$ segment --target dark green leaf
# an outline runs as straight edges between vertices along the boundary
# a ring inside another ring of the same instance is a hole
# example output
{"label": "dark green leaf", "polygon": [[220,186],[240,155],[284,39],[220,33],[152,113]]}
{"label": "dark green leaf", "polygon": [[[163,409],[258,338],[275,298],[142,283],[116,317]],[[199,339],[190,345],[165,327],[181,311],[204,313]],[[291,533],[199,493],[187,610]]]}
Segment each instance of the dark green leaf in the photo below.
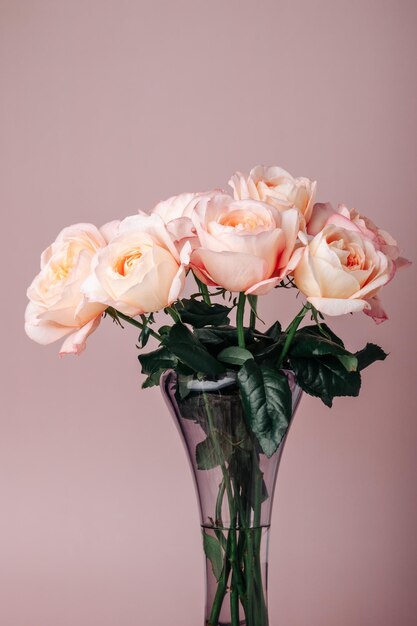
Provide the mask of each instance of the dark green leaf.
{"label": "dark green leaf", "polygon": [[168,336],[163,338],[164,345],[180,360],[194,371],[212,375],[221,374],[225,372],[225,367],[212,356],[193,333],[184,325],[178,322],[172,326],[171,331]]}
{"label": "dark green leaf", "polygon": [[[195,329],[194,334],[210,353],[216,356],[223,348],[230,346],[236,346],[238,342],[236,328],[229,326],[225,326],[221,327],[215,327]],[[253,340],[253,334],[249,329],[245,329],[245,340],[247,345]]]}
{"label": "dark green leaf", "polygon": [[282,352],[282,341],[279,341],[271,343],[271,341],[258,341],[256,344],[250,345],[250,349],[256,361],[266,361],[270,364],[273,365],[277,360],[278,355]]}
{"label": "dark green leaf", "polygon": [[218,466],[226,462],[229,458],[233,451],[233,446],[230,440],[223,434],[216,431],[210,433],[208,437],[196,446],[196,458],[198,470],[208,470]]}
{"label": "dark green leaf", "polygon": [[231,308],[217,303],[207,304],[206,302],[194,299],[182,299],[177,305],[177,309],[183,323],[189,324],[196,328],[200,328],[213,325],[216,326],[227,324],[229,323],[228,315]]}
{"label": "dark green leaf", "polygon": [[301,388],[307,393],[316,397],[320,397],[327,406],[331,407],[333,398],[337,396],[356,396],[359,394],[361,383],[360,373],[356,371],[349,373],[336,356],[329,355],[318,358],[303,358],[291,356],[290,361],[292,367],[295,373],[297,381]]}
{"label": "dark green leaf", "polygon": [[[253,442],[245,449],[241,447],[236,447],[229,461],[228,469],[233,479],[240,489],[242,502],[245,509],[248,504],[254,509],[258,496],[256,486],[256,480],[259,476],[258,472],[259,464],[259,454],[254,450]],[[265,482],[262,478],[261,497],[261,502],[264,502],[269,496]]]}
{"label": "dark green leaf", "polygon": [[161,369],[153,373],[148,376],[145,380],[142,385],[143,390],[144,389],[159,385],[161,376],[165,370]]}
{"label": "dark green leaf", "polygon": [[358,370],[358,360],[355,355],[351,354],[340,354],[342,355],[337,355],[337,358],[342,364],[348,372],[353,372]]}
{"label": "dark green leaf", "polygon": [[269,337],[271,337],[275,342],[279,339],[282,332],[282,328],[280,323],[277,321],[264,333]]}
{"label": "dark green leaf", "polygon": [[216,357],[221,361],[230,364],[241,365],[249,359],[253,359],[253,356],[250,351],[244,348],[239,347],[235,346],[231,346],[222,350]]}
{"label": "dark green leaf", "polygon": [[204,328],[200,329],[196,329],[194,335],[206,346],[213,347],[217,347],[227,345],[231,345],[237,342],[237,333],[236,329],[229,328],[225,329],[215,328]]}
{"label": "dark green leaf", "polygon": [[369,343],[363,349],[355,353],[358,360],[358,369],[362,370],[378,360],[384,360],[388,355],[377,345]]}
{"label": "dark green leaf", "polygon": [[349,355],[350,353],[343,347],[339,344],[321,334],[317,334],[309,329],[304,328],[297,332],[292,342],[289,354],[291,356],[308,358],[312,356],[333,355]]}
{"label": "dark green leaf", "polygon": [[142,373],[147,374],[151,374],[156,371],[161,369],[163,370],[173,368],[177,365],[178,360],[166,347],[162,346],[156,350],[145,354],[140,354],[138,358],[142,368]]}
{"label": "dark green leaf", "polygon": [[161,374],[168,369],[178,369],[178,360],[166,347],[162,346],[156,350],[145,354],[141,354],[138,356],[142,369],[142,373],[147,374],[148,378],[144,382],[142,386],[144,388],[152,387],[159,384]]}
{"label": "dark green leaf", "polygon": [[245,416],[251,430],[256,436],[263,451],[268,457],[272,456],[277,449],[288,428],[292,412],[292,399],[287,377],[278,371],[265,366],[259,366],[252,360],[247,360],[238,373],[238,379]]}
{"label": "dark green leaf", "polygon": [[217,581],[219,581],[223,568],[223,554],[221,546],[218,540],[204,531],[203,534],[203,541],[204,551],[207,557],[210,561],[212,566],[212,570],[215,577]]}
{"label": "dark green leaf", "polygon": [[325,323],[321,323],[302,327],[302,328],[297,331],[296,336],[305,334],[324,337],[328,339],[342,347],[344,347],[344,344],[341,338],[339,338]]}

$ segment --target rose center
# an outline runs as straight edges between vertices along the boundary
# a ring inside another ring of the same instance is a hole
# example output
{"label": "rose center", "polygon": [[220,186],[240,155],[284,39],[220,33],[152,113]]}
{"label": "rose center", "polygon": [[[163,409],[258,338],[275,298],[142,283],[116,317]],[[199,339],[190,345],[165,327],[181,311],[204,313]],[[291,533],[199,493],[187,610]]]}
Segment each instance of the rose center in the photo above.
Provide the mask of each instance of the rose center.
{"label": "rose center", "polygon": [[352,270],[363,269],[365,260],[363,252],[359,247],[351,244],[348,248],[348,255],[346,259],[346,266]]}
{"label": "rose center", "polygon": [[237,230],[243,230],[252,231],[261,226],[265,226],[264,221],[257,215],[251,212],[245,211],[233,211],[220,217],[219,222],[221,225],[233,228]]}
{"label": "rose center", "polygon": [[72,263],[68,262],[61,263],[55,263],[50,265],[51,273],[51,278],[50,282],[55,283],[64,280],[69,274],[72,268]]}
{"label": "rose center", "polygon": [[121,257],[116,260],[114,267],[115,272],[123,276],[125,276],[130,273],[140,260],[142,256],[142,252],[138,249],[131,251],[124,256]]}

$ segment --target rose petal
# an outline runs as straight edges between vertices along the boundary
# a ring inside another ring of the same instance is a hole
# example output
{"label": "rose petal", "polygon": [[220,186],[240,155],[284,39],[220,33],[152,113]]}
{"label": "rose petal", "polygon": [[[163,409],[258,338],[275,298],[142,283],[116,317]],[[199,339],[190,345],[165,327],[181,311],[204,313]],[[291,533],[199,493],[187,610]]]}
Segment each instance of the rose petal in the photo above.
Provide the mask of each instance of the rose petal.
{"label": "rose petal", "polygon": [[38,317],[43,311],[37,307],[34,303],[29,302],[26,309],[25,316],[25,331],[29,338],[42,345],[47,345],[56,341],[71,332],[72,328],[60,325],[55,322],[47,320],[43,320]]}
{"label": "rose petal", "polygon": [[197,267],[202,264],[208,274],[216,284],[228,290],[238,292],[244,292],[253,285],[260,282],[265,279],[266,261],[260,258],[247,254],[226,251],[222,252],[216,252],[202,248],[198,248],[193,254],[191,258],[191,265],[195,256],[195,252],[198,252],[198,260]]}
{"label": "rose petal", "polygon": [[106,242],[107,243],[112,239],[117,236],[118,232],[118,228],[120,224],[120,220],[115,220],[108,222],[102,226],[99,230]]}
{"label": "rose petal", "polygon": [[275,277],[276,278],[271,278],[260,282],[254,285],[245,292],[245,295],[265,295],[271,291],[279,282],[281,278]]}
{"label": "rose petal", "polygon": [[365,300],[332,298],[312,297],[308,297],[307,301],[313,305],[318,311],[326,315],[333,316],[343,315],[349,313],[357,312],[370,307],[370,305]]}
{"label": "rose petal", "polygon": [[369,309],[364,309],[364,313],[369,316],[374,320],[377,325],[387,320],[388,316],[383,308],[380,300],[378,296],[374,296],[368,300],[370,307]]}
{"label": "rose petal", "polygon": [[101,320],[101,314],[94,318],[75,332],[69,335],[65,340],[61,347],[59,354],[61,357],[68,354],[78,355],[85,349],[88,336],[97,328]]}

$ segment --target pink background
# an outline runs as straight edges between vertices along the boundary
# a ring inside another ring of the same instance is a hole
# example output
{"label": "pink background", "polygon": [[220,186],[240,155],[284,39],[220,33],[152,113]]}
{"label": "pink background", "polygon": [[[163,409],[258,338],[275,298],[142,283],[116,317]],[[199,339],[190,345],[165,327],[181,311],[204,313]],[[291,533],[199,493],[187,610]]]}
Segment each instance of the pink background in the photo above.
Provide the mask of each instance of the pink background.
{"label": "pink background", "polygon": [[[203,571],[197,510],[185,454],[157,389],[141,392],[134,330],[120,331],[107,320],[92,338],[83,357],[58,360],[56,344],[43,349],[25,338],[22,321],[27,286],[38,269],[39,254],[65,225],[79,221],[103,222],[151,207],[159,200],[177,192],[224,186],[234,169],[247,170],[257,163],[278,164],[296,174],[318,179],[318,198],[357,207],[399,238],[404,252],[413,259],[417,226],[416,3],[411,0],[155,2],[117,0],[0,0],[1,110],[1,207],[2,327],[0,457],[0,626],[195,626],[202,623]],[[387,288],[383,298],[392,320],[378,328],[363,314],[336,320],[334,326],[354,349],[374,340],[391,353],[388,360],[366,371],[361,399],[338,399],[332,411],[313,398],[304,398],[286,446],[275,500],[271,546],[270,590],[271,626],[411,626],[417,624],[416,468],[417,423],[415,417],[415,345],[416,265]],[[278,317],[286,324],[298,307],[291,292],[264,298],[261,307],[267,323]]]}

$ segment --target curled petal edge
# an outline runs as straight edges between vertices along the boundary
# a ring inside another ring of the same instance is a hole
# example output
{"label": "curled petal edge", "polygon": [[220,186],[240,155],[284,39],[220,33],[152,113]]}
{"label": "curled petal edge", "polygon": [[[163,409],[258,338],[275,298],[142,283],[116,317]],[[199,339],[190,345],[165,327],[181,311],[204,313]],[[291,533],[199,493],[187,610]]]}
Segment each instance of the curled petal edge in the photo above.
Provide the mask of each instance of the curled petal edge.
{"label": "curled petal edge", "polygon": [[66,338],[60,349],[59,356],[62,357],[66,355],[79,355],[86,348],[86,341],[89,335],[96,330],[101,320],[101,312],[99,315],[91,320],[86,324],[69,335]]}

